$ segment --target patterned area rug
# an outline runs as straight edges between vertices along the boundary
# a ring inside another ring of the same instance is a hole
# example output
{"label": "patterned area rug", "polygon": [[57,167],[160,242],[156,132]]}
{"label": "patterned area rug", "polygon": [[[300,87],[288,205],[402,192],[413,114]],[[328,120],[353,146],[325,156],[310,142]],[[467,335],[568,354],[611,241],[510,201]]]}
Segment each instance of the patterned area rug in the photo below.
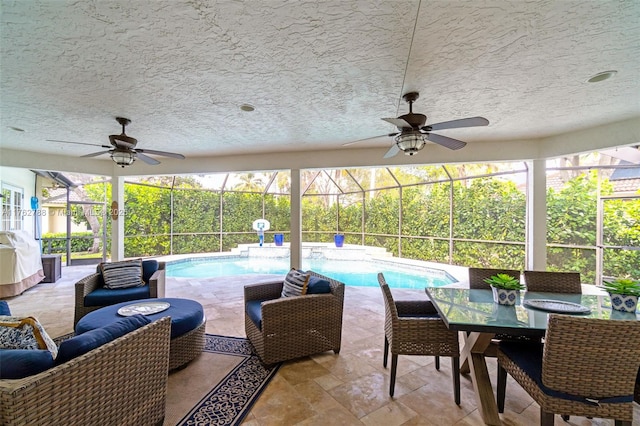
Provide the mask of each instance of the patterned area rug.
{"label": "patterned area rug", "polygon": [[177,426],[190,425],[239,425],[266,386],[278,370],[279,364],[267,369],[253,352],[250,344],[247,339],[206,334],[205,353],[217,354],[238,357],[241,361],[219,382],[178,422]]}
{"label": "patterned area rug", "polygon": [[[169,390],[165,425],[171,425],[178,418],[182,417],[176,426],[205,426],[240,425],[242,421],[267,385],[276,373],[281,364],[277,364],[267,369],[253,352],[249,341],[243,338],[206,334],[203,354],[190,363],[183,369],[171,372],[169,376]],[[74,332],[53,339],[57,344],[74,336]],[[183,388],[172,387],[175,382],[186,382],[185,387],[196,391],[190,393]],[[184,410],[171,403],[171,399],[188,403]],[[212,376],[216,383],[208,384],[205,376]],[[199,392],[204,385],[205,389],[195,398],[193,394]],[[226,362],[229,357],[235,358]],[[198,401],[194,406],[192,401]]]}

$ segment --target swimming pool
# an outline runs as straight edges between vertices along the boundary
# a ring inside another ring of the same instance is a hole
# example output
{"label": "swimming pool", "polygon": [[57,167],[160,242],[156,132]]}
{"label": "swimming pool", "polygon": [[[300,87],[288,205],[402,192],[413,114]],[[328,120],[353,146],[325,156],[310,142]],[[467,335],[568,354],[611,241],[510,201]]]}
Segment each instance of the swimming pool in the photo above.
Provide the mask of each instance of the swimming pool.
{"label": "swimming pool", "polygon": [[[434,287],[442,286],[456,282],[456,279],[443,270],[423,267],[399,265],[388,261],[368,261],[364,260],[352,261],[317,259],[303,259],[303,269],[310,269],[351,286],[378,286],[377,273],[383,272],[386,280],[390,287],[396,288],[422,289],[427,286]],[[288,258],[250,258],[238,257],[216,258],[195,258],[169,262],[167,266],[167,275],[171,277],[198,278],[240,275],[245,274],[280,274],[284,275],[290,270],[290,262]]]}

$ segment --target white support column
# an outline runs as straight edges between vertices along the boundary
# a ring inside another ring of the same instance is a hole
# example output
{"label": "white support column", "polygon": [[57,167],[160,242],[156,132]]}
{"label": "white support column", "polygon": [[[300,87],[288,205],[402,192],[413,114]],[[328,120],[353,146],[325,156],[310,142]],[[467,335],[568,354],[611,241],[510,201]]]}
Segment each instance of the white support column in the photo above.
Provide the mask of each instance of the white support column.
{"label": "white support column", "polygon": [[297,269],[302,267],[302,232],[301,201],[301,178],[300,169],[291,169],[290,172],[291,176],[290,207],[290,266]]}
{"label": "white support column", "polygon": [[529,163],[527,205],[527,260],[525,268],[529,270],[538,270],[542,271],[546,270],[547,262],[546,244],[547,240],[547,226],[546,189],[546,160],[542,159],[537,159]]}
{"label": "white support column", "polygon": [[124,212],[126,211],[124,203],[124,177],[120,176],[113,176],[111,181],[112,187],[112,203],[110,207],[109,218],[112,222],[111,233],[111,261],[118,261],[124,259],[125,252],[124,249]]}

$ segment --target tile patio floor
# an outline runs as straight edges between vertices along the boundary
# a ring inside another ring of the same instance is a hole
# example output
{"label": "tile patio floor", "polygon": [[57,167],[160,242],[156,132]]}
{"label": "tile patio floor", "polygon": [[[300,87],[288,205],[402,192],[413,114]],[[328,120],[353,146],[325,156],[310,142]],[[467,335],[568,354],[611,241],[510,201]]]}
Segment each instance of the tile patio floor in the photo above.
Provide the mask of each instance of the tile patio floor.
{"label": "tile patio floor", "polygon": [[[382,367],[384,309],[380,290],[376,287],[346,287],[342,347],[338,357],[331,352],[285,363],[254,406],[244,422],[246,426],[283,425],[360,425],[409,426],[484,425],[477,409],[470,378],[463,376],[461,380],[461,405],[457,406],[453,400],[450,361],[446,358],[442,359],[440,371],[435,370],[432,357],[399,356],[395,399],[388,396],[389,371]],[[243,319],[243,284],[274,276],[262,275],[199,279],[167,278],[166,296],[196,299],[204,306],[207,319],[206,333],[245,337]],[[74,282],[95,270],[95,266],[75,266],[62,268],[62,279],[53,284],[40,284],[18,296],[8,299],[12,312],[17,315],[31,315],[37,317],[52,337],[73,331]],[[539,409],[532,399],[509,377],[505,413],[501,415],[504,425],[539,425]],[[556,415],[556,425],[613,425],[613,421],[572,417],[568,424]],[[395,299],[427,298],[423,291],[392,289]],[[495,386],[495,360],[489,359],[490,374]],[[640,406],[635,404],[635,424],[640,425]]]}

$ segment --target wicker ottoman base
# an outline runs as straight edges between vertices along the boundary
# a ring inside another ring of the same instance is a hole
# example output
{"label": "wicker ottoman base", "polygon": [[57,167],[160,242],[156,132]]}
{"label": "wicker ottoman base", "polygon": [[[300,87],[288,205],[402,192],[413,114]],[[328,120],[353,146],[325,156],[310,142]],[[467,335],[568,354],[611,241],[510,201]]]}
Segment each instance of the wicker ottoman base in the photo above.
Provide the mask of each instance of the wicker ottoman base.
{"label": "wicker ottoman base", "polygon": [[205,343],[205,338],[206,318],[199,327],[181,336],[175,338],[170,341],[170,351],[169,370],[173,370],[184,366],[199,355],[203,351]]}
{"label": "wicker ottoman base", "polygon": [[160,312],[146,315],[152,321],[167,316],[171,317],[172,335],[177,335],[170,340],[169,370],[173,370],[184,366],[199,355],[204,350],[206,321],[203,308],[197,301],[175,298],[159,298],[157,299],[146,299],[142,301],[135,301],[125,302],[101,308],[89,313],[80,319],[76,327],[76,333],[80,334],[93,329],[98,328],[122,318],[117,311],[122,307],[139,302],[146,303],[150,301],[166,302],[170,304],[169,308]]}

